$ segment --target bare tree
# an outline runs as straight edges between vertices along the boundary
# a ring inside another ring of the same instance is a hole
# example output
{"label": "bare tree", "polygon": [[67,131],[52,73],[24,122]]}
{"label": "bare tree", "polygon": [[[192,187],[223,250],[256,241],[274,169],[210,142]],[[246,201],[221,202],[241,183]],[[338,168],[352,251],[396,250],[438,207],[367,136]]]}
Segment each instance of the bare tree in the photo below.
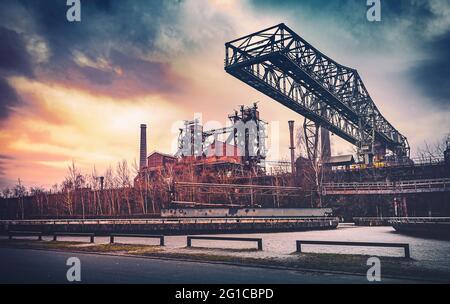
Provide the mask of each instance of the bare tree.
{"label": "bare tree", "polygon": [[417,155],[420,161],[424,161],[422,162],[428,161],[432,162],[438,160],[442,160],[442,159],[447,148],[447,142],[448,138],[447,137],[443,139],[432,144],[429,143],[425,141],[422,147],[420,147],[417,151]]}
{"label": "bare tree", "polygon": [[116,171],[117,177],[116,177],[120,191],[124,198],[127,206],[129,216],[130,215],[132,214],[132,209],[130,201],[131,184],[130,177],[130,170],[129,168],[126,160],[122,160],[124,161],[118,163],[117,166]]}
{"label": "bare tree", "polygon": [[321,187],[323,182],[324,176],[324,172],[323,167],[321,161],[321,147],[320,143],[317,147],[316,155],[314,159],[309,159],[307,151],[307,145],[305,137],[305,132],[304,127],[299,127],[297,130],[297,140],[296,144],[298,152],[305,161],[305,165],[307,165],[307,168],[302,168],[302,177],[308,181],[313,186],[311,196],[311,205],[315,207],[322,207],[322,202]]}
{"label": "bare tree", "polygon": [[109,214],[112,215],[116,215],[116,211],[120,211],[120,205],[116,207],[116,194],[114,190],[116,187],[116,180],[114,174],[114,173],[111,167],[110,167],[106,170],[105,175],[105,183],[104,187],[105,187],[104,193],[105,197],[104,200],[109,210]]}
{"label": "bare tree", "polygon": [[23,220],[25,217],[24,202],[24,198],[26,194],[26,189],[22,184],[21,180],[19,177],[17,184],[14,186],[13,191],[13,196],[18,199],[19,210],[20,214],[20,218]]}
{"label": "bare tree", "polygon": [[136,159],[134,159],[132,167],[133,167],[133,173],[137,176],[139,177],[134,184],[135,192],[137,191],[137,199],[139,200],[142,211],[145,215],[147,212],[147,208],[146,204],[147,200],[148,182],[148,176],[146,173],[142,173],[137,163]]}
{"label": "bare tree", "polygon": [[87,178],[91,186],[92,196],[91,204],[94,211],[94,215],[102,215],[103,211],[100,196],[101,186],[100,182],[100,178],[97,173],[96,167],[94,166],[91,173]]}
{"label": "bare tree", "polygon": [[41,187],[33,187],[31,188],[30,189],[30,193],[33,198],[33,201],[36,203],[39,215],[42,216],[43,216],[44,212],[44,207],[45,193],[45,189],[44,189]]}
{"label": "bare tree", "polygon": [[76,166],[73,160],[72,163],[68,168],[68,176],[66,176],[65,180],[62,185],[62,188],[65,193],[66,203],[66,207],[69,211],[69,215],[74,215],[76,208],[76,203],[77,195],[79,193],[82,207],[82,214],[84,219],[85,213],[85,209],[83,193],[82,189],[85,185],[85,177],[81,173]]}
{"label": "bare tree", "polygon": [[59,206],[59,202],[61,198],[61,193],[59,190],[59,185],[56,183],[51,187],[50,192],[51,196],[53,199],[55,207],[56,212],[56,216],[59,217],[60,213]]}
{"label": "bare tree", "polygon": [[11,198],[13,194],[13,190],[8,187],[7,187],[3,189],[1,193],[2,197],[2,198],[7,199]]}

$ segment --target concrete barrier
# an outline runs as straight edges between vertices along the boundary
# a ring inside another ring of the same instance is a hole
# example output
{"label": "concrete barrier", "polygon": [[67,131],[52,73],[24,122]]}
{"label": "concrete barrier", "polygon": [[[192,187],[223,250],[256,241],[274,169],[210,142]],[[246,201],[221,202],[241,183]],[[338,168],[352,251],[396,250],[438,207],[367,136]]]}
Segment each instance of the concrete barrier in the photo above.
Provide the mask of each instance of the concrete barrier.
{"label": "concrete barrier", "polygon": [[212,240],[225,241],[246,242],[257,242],[258,250],[261,251],[263,250],[262,238],[240,238],[220,237],[215,237],[195,236],[188,236],[187,239],[187,247],[192,247],[192,240]]}

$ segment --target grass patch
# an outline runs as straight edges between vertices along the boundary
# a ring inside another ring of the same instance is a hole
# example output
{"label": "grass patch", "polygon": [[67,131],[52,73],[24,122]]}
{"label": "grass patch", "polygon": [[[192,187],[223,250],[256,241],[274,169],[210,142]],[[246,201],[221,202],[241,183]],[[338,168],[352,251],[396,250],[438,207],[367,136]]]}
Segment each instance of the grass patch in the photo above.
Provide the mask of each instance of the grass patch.
{"label": "grass patch", "polygon": [[81,247],[77,250],[89,252],[110,253],[121,253],[132,254],[150,252],[159,252],[163,250],[157,246],[136,245],[130,244],[125,244],[116,243],[112,244],[103,244]]}
{"label": "grass patch", "polygon": [[10,247],[28,249],[45,249],[70,250],[74,250],[83,252],[100,253],[122,253],[131,254],[135,253],[158,252],[163,250],[160,247],[154,246],[137,245],[114,243],[116,244],[94,244],[79,242],[64,242],[44,241],[22,240],[0,240],[0,247]]}
{"label": "grass patch", "polygon": [[73,249],[85,243],[77,242],[65,242],[43,241],[34,240],[16,239],[11,240],[0,240],[0,247],[10,247],[28,249],[66,249],[70,248]]}

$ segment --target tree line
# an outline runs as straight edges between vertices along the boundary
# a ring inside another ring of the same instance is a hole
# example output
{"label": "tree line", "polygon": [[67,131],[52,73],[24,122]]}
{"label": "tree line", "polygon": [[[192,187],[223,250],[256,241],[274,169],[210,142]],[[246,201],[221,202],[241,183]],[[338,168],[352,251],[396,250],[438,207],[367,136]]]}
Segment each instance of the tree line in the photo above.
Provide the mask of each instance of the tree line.
{"label": "tree line", "polygon": [[136,164],[130,167],[127,161],[121,161],[114,167],[109,167],[101,177],[95,168],[88,174],[83,174],[74,162],[69,166],[65,178],[60,184],[56,183],[48,189],[41,187],[25,187],[20,179],[13,187],[7,187],[0,192],[0,217],[11,219],[42,218],[48,217],[65,218],[114,217],[138,215],[152,215],[158,213],[163,206],[159,191],[155,191],[160,185],[161,177],[156,176],[154,182],[134,187],[134,178],[137,174]]}

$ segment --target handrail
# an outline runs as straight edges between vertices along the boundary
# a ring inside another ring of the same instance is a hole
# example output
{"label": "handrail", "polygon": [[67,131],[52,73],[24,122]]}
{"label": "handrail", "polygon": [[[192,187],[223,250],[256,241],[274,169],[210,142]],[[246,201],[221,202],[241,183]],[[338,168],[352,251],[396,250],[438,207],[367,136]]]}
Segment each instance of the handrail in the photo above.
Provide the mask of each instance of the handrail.
{"label": "handrail", "polygon": [[224,188],[243,189],[266,190],[277,190],[300,191],[303,189],[299,187],[278,186],[260,185],[251,185],[231,184],[227,184],[221,183],[223,184],[215,183],[202,183],[180,182],[175,182],[175,186],[184,187],[217,187]]}
{"label": "handrail", "polygon": [[416,180],[412,180],[393,182],[365,182],[357,183],[359,182],[349,183],[325,183],[324,182],[323,187],[342,187],[351,186],[349,187],[355,186],[359,187],[370,186],[395,186],[425,184],[435,184],[450,183],[450,178],[443,178],[441,179],[432,179]]}
{"label": "handrail", "polygon": [[350,168],[333,168],[333,172],[348,172],[364,170],[371,169],[390,169],[410,167],[411,168],[430,166],[438,166],[445,165],[445,159],[442,157],[437,157],[433,158],[411,158],[412,163],[391,163],[389,162],[383,163],[383,166],[379,168],[375,167],[363,168],[356,167]]}
{"label": "handrail", "polygon": [[437,223],[441,223],[450,224],[450,217],[356,217],[352,219],[355,221],[353,222],[358,222],[362,223],[367,222],[374,222],[379,221],[377,222],[383,221],[381,222],[389,223],[390,225],[398,223],[410,223],[414,224],[419,223],[426,223],[430,224]]}
{"label": "handrail", "polygon": [[1,220],[0,224],[9,225],[18,225],[22,224],[27,225],[39,225],[43,224],[48,225],[79,225],[102,224],[126,224],[130,225],[137,224],[161,224],[182,223],[199,223],[203,221],[211,223],[236,222],[245,223],[278,222],[290,222],[288,221],[303,222],[307,221],[311,222],[336,219],[333,217],[306,217],[302,218],[294,217],[284,217],[260,218],[250,217],[246,218],[231,217],[227,218],[166,218],[146,220],[131,219],[133,220],[126,219],[106,220],[53,220]]}
{"label": "handrail", "polygon": [[365,220],[450,220],[450,217],[355,217],[352,219]]}
{"label": "handrail", "polygon": [[434,189],[438,188],[445,191],[450,189],[450,178],[444,178],[440,179],[411,180],[406,181],[390,182],[382,182],[342,183],[325,183],[322,185],[322,189],[325,193],[329,192],[338,191],[374,191],[378,190],[399,191],[403,191],[416,190],[418,191],[426,189]]}

